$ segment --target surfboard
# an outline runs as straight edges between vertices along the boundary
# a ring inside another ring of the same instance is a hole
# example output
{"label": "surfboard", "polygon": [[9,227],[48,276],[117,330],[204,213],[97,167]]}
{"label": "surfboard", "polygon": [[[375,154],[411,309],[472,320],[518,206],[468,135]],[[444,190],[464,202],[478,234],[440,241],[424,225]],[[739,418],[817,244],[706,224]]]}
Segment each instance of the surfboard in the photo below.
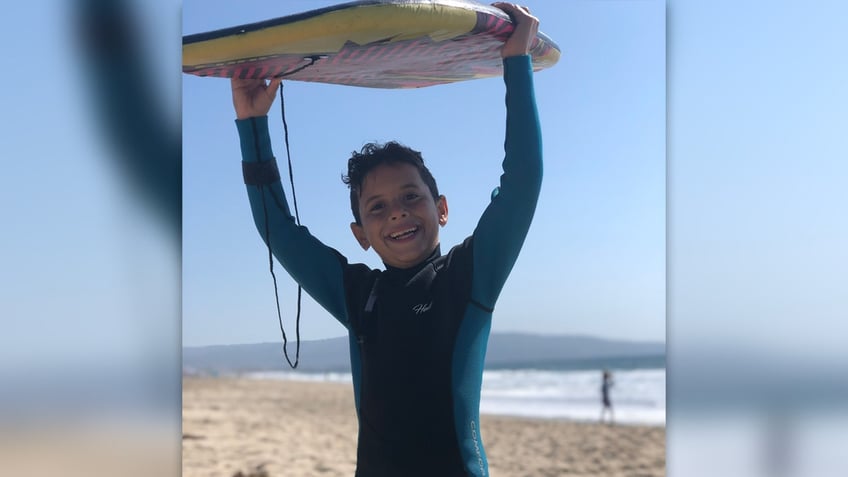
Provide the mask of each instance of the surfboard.
{"label": "surfboard", "polygon": [[[365,0],[351,2],[254,23],[183,36],[183,73],[205,77],[272,78],[377,88],[416,88],[503,75],[500,48],[515,28],[509,16],[500,9],[471,0]],[[551,38],[539,31],[532,46],[531,55],[534,72],[553,66],[560,59],[560,48]]]}

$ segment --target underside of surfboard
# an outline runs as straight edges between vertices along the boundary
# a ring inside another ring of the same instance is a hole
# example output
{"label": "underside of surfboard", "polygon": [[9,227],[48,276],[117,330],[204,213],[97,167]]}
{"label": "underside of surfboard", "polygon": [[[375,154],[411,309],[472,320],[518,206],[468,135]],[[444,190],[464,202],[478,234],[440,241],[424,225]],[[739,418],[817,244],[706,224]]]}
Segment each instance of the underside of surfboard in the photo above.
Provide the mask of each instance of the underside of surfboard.
{"label": "underside of surfboard", "polygon": [[[461,0],[372,0],[352,2],[255,23],[186,36],[183,40],[183,73],[205,77],[274,78],[377,88],[415,88],[502,75],[501,47],[515,27],[509,17],[499,9],[475,1]],[[535,72],[550,67],[560,59],[560,49],[552,40],[539,31],[530,52]]]}

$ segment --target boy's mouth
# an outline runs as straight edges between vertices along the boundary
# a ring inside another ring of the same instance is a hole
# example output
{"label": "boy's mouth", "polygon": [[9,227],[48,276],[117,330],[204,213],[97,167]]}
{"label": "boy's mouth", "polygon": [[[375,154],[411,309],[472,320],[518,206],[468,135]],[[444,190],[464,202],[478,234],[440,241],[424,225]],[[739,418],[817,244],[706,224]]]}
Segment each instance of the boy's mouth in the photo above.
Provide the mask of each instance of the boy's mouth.
{"label": "boy's mouth", "polygon": [[389,234],[389,238],[398,241],[403,240],[409,238],[415,234],[419,229],[418,225],[407,229],[406,229]]}

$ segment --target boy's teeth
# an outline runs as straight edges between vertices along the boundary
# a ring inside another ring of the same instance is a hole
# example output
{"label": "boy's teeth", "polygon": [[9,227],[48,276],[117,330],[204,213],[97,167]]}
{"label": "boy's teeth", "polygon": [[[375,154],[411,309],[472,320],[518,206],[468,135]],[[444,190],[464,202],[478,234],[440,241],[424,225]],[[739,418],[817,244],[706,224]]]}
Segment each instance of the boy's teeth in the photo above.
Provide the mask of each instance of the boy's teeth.
{"label": "boy's teeth", "polygon": [[418,229],[414,228],[411,228],[406,230],[392,234],[390,236],[391,238],[396,239],[412,233],[416,231]]}

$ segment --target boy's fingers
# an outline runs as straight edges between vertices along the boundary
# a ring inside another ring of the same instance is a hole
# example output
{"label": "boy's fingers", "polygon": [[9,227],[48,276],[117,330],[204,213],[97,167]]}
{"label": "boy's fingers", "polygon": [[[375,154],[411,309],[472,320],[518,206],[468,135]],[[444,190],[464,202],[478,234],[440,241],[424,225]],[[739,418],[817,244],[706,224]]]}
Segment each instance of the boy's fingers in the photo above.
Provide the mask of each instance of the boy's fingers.
{"label": "boy's fingers", "polygon": [[235,91],[241,91],[246,92],[251,90],[259,86],[264,86],[264,85],[262,80],[246,79],[241,79],[233,77],[231,80],[232,89]]}
{"label": "boy's fingers", "polygon": [[492,4],[492,5],[502,9],[517,10],[528,13],[530,12],[529,7],[512,3],[504,2],[496,2]]}
{"label": "boy's fingers", "polygon": [[250,79],[243,79],[235,77],[231,77],[231,82],[235,85],[242,87],[248,86],[252,84],[254,84],[262,80]]}
{"label": "boy's fingers", "polygon": [[272,78],[269,82],[268,87],[267,87],[271,92],[275,93],[282,82],[282,78]]}
{"label": "boy's fingers", "polygon": [[535,20],[531,13],[529,8],[526,6],[503,2],[494,2],[492,5],[508,14],[513,22],[517,24],[522,23],[523,19],[527,18]]}

